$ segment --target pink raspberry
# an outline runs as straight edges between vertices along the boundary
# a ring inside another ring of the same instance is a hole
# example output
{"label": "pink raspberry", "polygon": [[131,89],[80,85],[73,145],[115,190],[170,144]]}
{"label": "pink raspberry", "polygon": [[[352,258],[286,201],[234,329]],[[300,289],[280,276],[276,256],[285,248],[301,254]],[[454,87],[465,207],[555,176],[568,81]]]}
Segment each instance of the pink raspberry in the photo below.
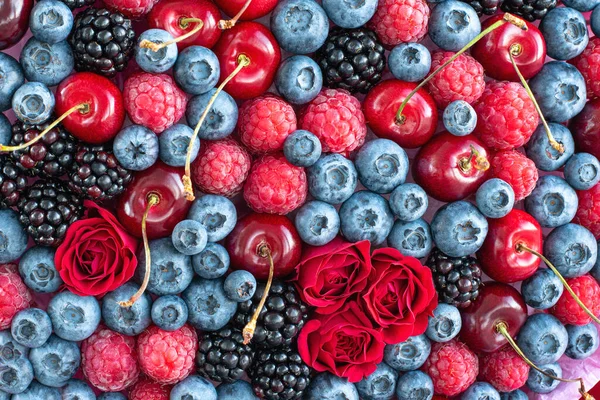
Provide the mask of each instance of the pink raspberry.
{"label": "pink raspberry", "polygon": [[581,54],[568,62],[572,64],[581,72],[586,82],[587,91],[588,95],[588,99],[593,99],[600,96],[600,37],[592,37],[582,54]]}
{"label": "pink raspberry", "polygon": [[[452,102],[458,100],[463,100],[470,104],[474,102],[480,98],[485,89],[484,72],[482,65],[472,57],[466,54],[462,54],[455,60],[436,75],[431,80],[428,84],[428,88],[437,105],[440,109],[444,109]],[[440,66],[449,60],[455,53],[451,52],[437,51],[432,54],[432,62],[431,71],[433,72]]]}
{"label": "pink raspberry", "polygon": [[101,327],[91,336],[82,342],[81,350],[82,360],[82,368],[83,372],[90,383],[97,388],[103,391],[121,391],[130,386],[136,381],[139,375],[140,371],[137,360],[138,359],[135,347],[135,339],[111,330],[105,327]]}
{"label": "pink raspberry", "polygon": [[577,191],[578,200],[578,209],[575,217],[572,223],[580,224],[592,232],[596,239],[600,239],[600,184],[598,184],[593,187],[584,191]]}
{"label": "pink raspberry", "polygon": [[492,177],[501,179],[508,183],[513,189],[516,201],[520,201],[529,195],[535,187],[538,180],[538,171],[533,161],[521,153],[515,150],[497,152],[491,160],[491,173]]}
{"label": "pink raspberry", "polygon": [[187,324],[175,331],[165,331],[153,325],[138,336],[137,347],[141,370],[148,376],[157,382],[163,384],[174,384],[186,378],[193,371],[196,353],[198,346],[198,340],[196,331]]}
{"label": "pink raspberry", "polygon": [[428,23],[430,14],[429,6],[425,0],[380,0],[374,15],[368,23],[368,27],[376,32],[378,37],[384,45],[391,47],[404,42],[416,42],[423,38],[427,32]]}
{"label": "pink raspberry", "polygon": [[149,13],[154,6],[159,0],[103,0],[103,3],[110,9],[121,13],[127,17],[133,19],[137,19]]}
{"label": "pink raspberry", "polygon": [[239,116],[237,126],[240,139],[243,144],[253,153],[266,153],[282,150],[284,142],[288,135],[295,131],[297,123],[295,113],[292,107],[281,98],[271,94],[267,94],[245,102],[239,109]]}
{"label": "pink raspberry", "polygon": [[145,378],[138,381],[133,387],[129,394],[128,400],[169,400],[170,390],[171,392],[171,387],[158,383],[147,378]]}
{"label": "pink raspberry", "polygon": [[525,385],[529,375],[530,366],[508,345],[492,353],[485,354],[480,361],[481,378],[494,386],[499,392],[509,392],[517,389]]}
{"label": "pink raspberry", "polygon": [[13,318],[18,312],[31,306],[33,302],[33,298],[29,289],[22,280],[18,272],[18,267],[14,264],[0,264],[0,331],[10,327]]}
{"label": "pink raspberry", "polygon": [[249,206],[255,211],[261,213],[286,214],[296,209],[305,202],[307,194],[307,178],[303,168],[294,166],[287,161],[282,154],[266,155],[255,161],[244,187],[244,197]]}
{"label": "pink raspberry", "polygon": [[198,155],[192,166],[192,177],[195,183],[201,191],[205,193],[214,194],[231,197],[238,193],[242,188],[243,184],[247,177],[251,166],[251,157],[246,149],[236,141],[230,138],[214,141],[203,141]]}
{"label": "pink raspberry", "polygon": [[134,123],[145,126],[158,134],[171,126],[181,119],[185,111],[187,103],[187,98],[184,92],[178,88],[173,79],[168,74],[153,74],[144,72],[140,72],[133,75],[126,80],[124,84],[123,93],[124,101],[126,110],[130,118]]}
{"label": "pink raspberry", "polygon": [[423,366],[423,370],[430,376],[433,382],[435,393],[448,396],[455,396],[464,391],[475,381],[479,372],[479,362],[477,356],[464,344],[456,340],[452,340],[444,343],[434,343],[429,357]]}
{"label": "pink raspberry", "polygon": [[[592,313],[596,316],[600,315],[600,285],[591,275],[587,274],[582,276],[566,280],[573,291]],[[566,289],[558,301],[550,310],[551,314],[560,320],[560,323],[574,325],[585,325],[591,322],[591,318],[587,314],[576,302]]]}
{"label": "pink raspberry", "polygon": [[528,142],[531,136],[539,124],[539,116],[532,101],[521,84],[513,82],[492,82],[487,84],[485,89],[479,100],[474,106],[478,116],[477,126],[475,133],[486,146],[493,150],[508,150],[519,147]]}

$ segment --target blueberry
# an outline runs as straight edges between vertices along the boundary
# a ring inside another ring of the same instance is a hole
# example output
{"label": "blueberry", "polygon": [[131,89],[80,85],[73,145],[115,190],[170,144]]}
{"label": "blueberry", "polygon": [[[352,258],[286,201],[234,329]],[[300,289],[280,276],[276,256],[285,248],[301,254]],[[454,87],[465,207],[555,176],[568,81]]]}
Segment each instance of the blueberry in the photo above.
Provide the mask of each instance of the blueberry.
{"label": "blueberry", "polygon": [[479,210],[482,214],[489,218],[500,218],[506,216],[513,208],[515,200],[514,192],[511,186],[506,182],[497,178],[492,178],[483,183],[476,192],[476,203]]}
{"label": "blueberry", "polygon": [[[159,154],[160,158],[165,164],[176,167],[181,167],[185,166],[188,148],[191,139],[193,135],[193,129],[184,124],[176,124],[162,132],[159,138]],[[201,144],[199,138],[195,138],[191,156],[191,163],[195,160],[199,152]]]}
{"label": "blueberry", "polygon": [[141,45],[143,41],[149,41],[159,45],[173,40],[173,36],[165,30],[159,29],[150,29],[145,31],[139,36],[137,44],[135,47],[135,59],[140,68],[145,71],[151,73],[162,73],[167,71],[174,66],[178,55],[178,49],[177,44],[173,43],[156,51],[149,48],[143,47]]}
{"label": "blueberry", "polygon": [[259,400],[255,395],[251,384],[242,380],[238,380],[231,383],[223,383],[218,386],[216,390],[217,390],[218,400]]}
{"label": "blueberry", "polygon": [[92,335],[100,323],[101,317],[101,312],[99,302],[92,296],[79,296],[68,291],[64,291],[55,295],[49,303],[47,312],[51,319],[55,334],[63,339],[73,341],[81,341]]}
{"label": "blueberry", "polygon": [[355,385],[349,383],[347,379],[339,377],[327,372],[323,372],[314,377],[306,391],[304,400],[344,399],[345,400],[359,400],[359,395]]}
{"label": "blueberry", "polygon": [[506,393],[502,393],[500,398],[502,399],[500,400],[528,400],[528,397],[526,393],[521,390],[514,390],[514,391]]}
{"label": "blueberry", "polygon": [[599,346],[599,340],[598,331],[596,327],[592,322],[583,326],[567,325],[566,328],[568,335],[568,344],[565,353],[567,356],[573,359],[584,359],[594,354]]}
{"label": "blueberry", "polygon": [[595,7],[591,15],[590,20],[590,24],[592,31],[593,32],[595,36],[600,36],[600,7]]}
{"label": "blueberry", "polygon": [[24,74],[21,66],[14,58],[7,54],[0,52],[0,75],[3,79],[0,79],[0,113],[11,108],[11,100],[16,90],[24,84],[25,80]]}
{"label": "blueberry", "polygon": [[563,354],[567,346],[568,336],[566,329],[557,318],[549,314],[535,314],[528,317],[525,323],[520,330],[517,340],[518,345],[526,356],[534,363],[538,365],[551,363],[557,361]]}
{"label": "blueberry", "polygon": [[89,385],[85,382],[81,380],[77,379],[72,379],[67,382],[66,386],[62,390],[62,400],[96,400],[96,396],[94,392]]}
{"label": "blueberry", "polygon": [[[20,358],[26,359],[28,356],[29,349],[26,347],[18,343],[11,334],[11,332],[7,329],[5,330],[0,330],[0,360],[3,360],[5,362],[14,361]],[[0,379],[0,383],[2,382]]]}
{"label": "blueberry", "polygon": [[55,266],[54,260],[55,254],[55,250],[51,248],[42,246],[35,246],[26,251],[20,259],[19,264],[19,272],[25,284],[34,291],[40,293],[54,293],[60,288],[63,282]]}
{"label": "blueberry", "polygon": [[399,371],[411,371],[420,368],[425,362],[429,356],[431,349],[431,343],[424,333],[420,335],[409,337],[408,339],[401,343],[390,345],[386,345],[384,353],[384,361],[393,368]]}
{"label": "blueberry", "polygon": [[191,46],[184,49],[179,55],[173,69],[173,76],[178,85],[187,93],[194,95],[199,95],[205,93],[215,87],[220,77],[220,68],[219,61],[215,54],[210,50],[201,46]]}
{"label": "blueberry", "polygon": [[199,254],[192,256],[192,263],[194,271],[201,277],[207,279],[214,279],[223,276],[229,268],[230,262],[230,258],[228,252],[222,245],[215,243],[207,243],[205,249]]}
{"label": "blueberry", "polygon": [[430,377],[426,373],[419,371],[410,371],[399,377],[396,389],[397,400],[430,400],[433,398],[434,390],[433,383]]}
{"label": "blueberry", "polygon": [[237,270],[228,275],[224,282],[224,291],[228,298],[237,302],[244,302],[252,298],[256,290],[257,283],[255,277],[250,272],[243,270]]}
{"label": "blueberry", "polygon": [[11,325],[11,333],[16,342],[29,348],[34,348],[42,346],[48,339],[52,332],[52,323],[48,314],[43,310],[36,308],[30,308],[21,311],[14,316]]}
{"label": "blueberry", "polygon": [[288,162],[289,162],[293,165],[301,167],[309,167],[315,164],[321,156],[322,148],[320,141],[315,135],[305,130],[296,130],[285,139],[283,150],[284,154]]}
{"label": "blueberry", "polygon": [[398,378],[398,373],[386,364],[383,362],[377,365],[377,369],[371,374],[355,384],[361,399],[366,400],[387,400],[393,398]]}
{"label": "blueberry", "polygon": [[422,217],[428,209],[428,198],[426,193],[419,185],[412,183],[405,183],[395,188],[392,192],[389,201],[390,207],[393,213],[402,221],[413,221]]}
{"label": "blueberry", "polygon": [[327,37],[329,30],[329,22],[326,13],[316,1],[312,0],[284,0],[279,2],[273,11],[271,16],[270,23],[271,30],[282,49],[288,52],[296,54],[307,54],[312,53],[319,49],[324,43]]}
{"label": "blueberry", "polygon": [[433,242],[429,225],[426,221],[421,218],[414,221],[408,222],[404,222],[399,220],[395,222],[387,239],[390,246],[400,251],[403,255],[418,258],[422,258],[427,256],[433,247]]}
{"label": "blueberry", "polygon": [[[191,283],[193,276],[193,271],[191,257],[181,253],[174,247],[171,238],[163,238],[154,240],[149,243],[151,258],[151,268],[149,281],[147,289],[150,293],[157,295],[177,294],[182,292]],[[138,265],[135,276],[139,284],[143,281],[146,270],[146,259],[144,256],[144,250],[140,249],[138,256]]]}
{"label": "blueberry", "polygon": [[188,214],[188,218],[200,222],[205,228],[207,232],[209,242],[216,242],[222,240],[232,231],[236,224],[237,220],[237,212],[233,203],[225,197],[221,196],[208,194],[196,199],[193,203]]}
{"label": "blueberry", "polygon": [[372,244],[377,245],[383,243],[390,233],[394,220],[394,218],[386,199],[375,193],[367,191],[360,191],[355,193],[347,200],[342,205],[339,211],[341,232],[346,239],[352,242],[357,242],[363,240],[369,240]]}
{"label": "blueberry", "polygon": [[443,115],[443,121],[445,129],[452,134],[456,136],[466,136],[473,132],[477,124],[477,114],[472,106],[464,100],[456,100],[449,104],[445,109]]}
{"label": "blueberry", "polygon": [[355,164],[360,182],[368,189],[374,192],[383,194],[392,192],[398,186],[405,182],[409,167],[409,163],[407,154],[399,145],[392,141],[387,139],[375,139],[366,143],[358,152],[355,159]]}
{"label": "blueberry", "polygon": [[559,278],[549,269],[539,269],[530,277],[524,280],[521,287],[521,291],[525,302],[532,308],[543,310],[548,309],[556,304],[563,292],[564,288]]}
{"label": "blueberry", "polygon": [[461,316],[459,310],[454,306],[444,303],[440,303],[434,311],[434,316],[429,318],[428,326],[426,332],[427,337],[431,340],[437,342],[446,342],[451,340],[458,335],[462,326]]}
{"label": "blueberry", "polygon": [[[529,376],[526,383],[528,387],[532,392],[544,394],[549,393],[556,389],[560,382],[540,373],[536,370],[532,368],[529,373]],[[540,365],[537,366],[550,375],[562,378],[562,367],[557,363],[550,363],[552,364]]]}
{"label": "blueberry", "polygon": [[484,216],[470,203],[463,201],[458,201],[442,206],[435,214],[431,223],[431,229],[434,242],[441,251],[451,257],[463,257],[475,253],[482,245],[488,231],[488,223]]}
{"label": "blueberry", "polygon": [[539,178],[535,188],[530,195],[525,200],[525,207],[528,213],[532,215],[543,227],[556,227],[570,222],[575,216],[578,206],[578,199],[575,190],[569,186],[565,180],[559,177],[551,175],[547,175]]}
{"label": "blueberry", "polygon": [[340,154],[333,153],[322,156],[315,164],[307,169],[308,188],[311,195],[316,199],[332,204],[339,204],[347,200],[353,194],[356,187],[358,178],[356,168],[352,162]]}
{"label": "blueberry", "polygon": [[122,307],[118,302],[127,301],[139,290],[139,285],[129,282],[104,296],[102,303],[102,318],[107,327],[117,332],[130,336],[136,336],[147,328],[151,323],[151,305],[152,301],[150,295],[146,292],[130,307]]}
{"label": "blueberry", "polygon": [[153,303],[151,310],[151,316],[153,323],[163,330],[168,331],[174,331],[182,327],[186,323],[188,316],[188,311],[186,303],[180,297],[173,295],[159,296]]}
{"label": "blueberry", "polygon": [[199,221],[188,219],[179,222],[173,230],[171,237],[173,245],[178,251],[185,255],[193,255],[198,254],[203,251],[207,243],[207,233],[205,228]]}
{"label": "blueberry", "polygon": [[12,337],[9,330],[0,331],[0,369],[2,373],[0,380],[0,393],[6,392],[12,394],[20,393],[27,389],[34,377],[34,372],[31,364],[27,357],[27,349],[18,343]]}
{"label": "blueberry", "polygon": [[429,23],[429,35],[432,41],[441,48],[448,51],[458,51],[478,35],[481,31],[481,24],[476,12],[472,7],[463,2],[455,0],[447,0],[437,5],[431,12]]}
{"label": "blueberry", "polygon": [[97,400],[127,400],[126,396],[120,393],[114,392],[107,392],[100,394],[97,398]]}
{"label": "blueberry", "polygon": [[[202,139],[213,140],[221,139],[230,135],[236,127],[238,116],[238,108],[234,99],[225,91],[221,91],[217,97],[201,126],[198,137]],[[186,115],[188,123],[192,128],[195,128],[206,108],[210,99],[217,90],[213,88],[206,93],[192,97],[188,102],[186,110]]]}
{"label": "blueberry", "polygon": [[217,392],[211,382],[204,378],[196,375],[191,375],[175,385],[172,389],[170,395],[170,400],[217,400]]}
{"label": "blueberry", "polygon": [[326,244],[333,240],[338,234],[340,227],[340,219],[335,207],[327,203],[318,200],[314,200],[306,203],[299,209],[295,217],[295,226],[303,242],[313,246],[321,246]]}
{"label": "blueberry", "polygon": [[198,329],[205,331],[216,331],[222,328],[231,320],[237,309],[237,303],[227,297],[223,287],[223,279],[200,279],[196,278],[191,284],[182,294],[182,298],[187,304],[189,313],[188,322]]}
{"label": "blueberry", "polygon": [[549,234],[544,242],[544,254],[560,273],[564,278],[574,278],[584,275],[592,269],[597,260],[598,246],[594,236],[589,230],[580,225],[569,223],[556,228]]}
{"label": "blueberry", "polygon": [[529,81],[531,89],[543,113],[547,120],[555,122],[564,122],[579,114],[585,105],[587,97],[585,80],[577,68],[567,63],[555,61],[545,63],[542,70]]}
{"label": "blueberry", "polygon": [[565,7],[559,7],[549,11],[540,23],[539,28],[546,42],[547,52],[548,56],[557,60],[569,60],[581,54],[586,47],[589,41],[587,25],[585,19],[581,13],[573,8]]}
{"label": "blueberry", "polygon": [[113,146],[113,151],[120,164],[125,168],[135,171],[141,171],[150,168],[157,161],[159,153],[159,140],[152,130],[140,125],[130,125],[119,132],[114,139]]}
{"label": "blueberry", "polygon": [[530,140],[527,144],[526,149],[527,156],[534,162],[538,169],[545,171],[554,171],[565,165],[574,152],[575,148],[575,144],[570,130],[561,124],[553,123],[548,123],[549,127],[555,140],[559,143],[563,145],[563,151],[562,153],[553,148],[549,142],[546,131],[543,125],[539,125],[533,134]]}
{"label": "blueberry", "polygon": [[42,42],[53,44],[66,40],[70,33],[73,26],[73,14],[68,6],[64,2],[56,0],[45,0],[39,2],[32,8],[29,20],[29,25],[31,32],[35,38]]}
{"label": "blueberry", "polygon": [[35,378],[42,384],[53,387],[63,387],[73,376],[77,371],[80,365],[81,357],[79,347],[75,342],[62,339],[55,335],[51,335],[47,342],[42,346],[31,350],[28,356],[33,367]]}
{"label": "blueberry", "polygon": [[570,186],[577,190],[588,190],[600,182],[600,162],[596,157],[588,153],[576,153],[567,162],[564,169],[564,175],[565,179]]}
{"label": "blueberry", "polygon": [[[53,86],[57,85],[68,76],[73,71],[74,63],[74,58],[72,50],[67,42],[63,41],[53,44],[45,43],[33,37],[31,37],[21,51],[20,62],[23,68],[24,74],[28,81],[41,83],[47,86]],[[51,0],[45,0],[36,4],[41,4]]]}
{"label": "blueberry", "polygon": [[288,58],[281,63],[277,72],[275,79],[275,84],[278,92],[290,103],[298,105],[307,103],[313,100],[322,89],[323,82],[323,78],[321,70],[317,63],[309,57],[301,55],[297,55]]}
{"label": "blueberry", "polygon": [[10,209],[0,210],[0,221],[3,221],[0,225],[0,264],[12,262],[20,258],[25,252],[27,248],[28,236],[24,228],[19,221],[19,215],[14,211]]}
{"label": "blueberry", "polygon": [[431,55],[428,49],[421,44],[415,43],[403,43],[394,47],[389,54],[388,61],[389,69],[396,79],[408,82],[418,82],[424,79],[431,69]]}
{"label": "blueberry", "polygon": [[600,0],[563,0],[562,2],[566,7],[570,7],[575,9],[581,12],[585,12],[592,11],[596,6],[600,5]]}
{"label": "blueberry", "polygon": [[358,28],[366,24],[372,17],[375,13],[378,4],[378,0],[365,0],[359,1],[337,0],[324,0],[322,3],[323,8],[327,15],[333,22],[336,25],[343,28]]}
{"label": "blueberry", "polygon": [[60,391],[56,388],[47,386],[35,381],[33,381],[29,387],[23,392],[12,396],[11,400],[41,400],[39,399],[48,400],[61,400],[61,396]]}
{"label": "blueberry", "polygon": [[0,144],[4,145],[8,145],[11,139],[12,135],[12,126],[8,118],[3,114],[2,114],[0,110]]}
{"label": "blueberry", "polygon": [[18,119],[27,124],[34,125],[41,124],[49,119],[54,109],[55,103],[55,99],[53,93],[44,84],[37,82],[28,82],[19,87],[14,94],[12,100],[12,108]]}
{"label": "blueberry", "polygon": [[474,382],[461,396],[460,400],[500,400],[500,394],[493,386],[486,382]]}

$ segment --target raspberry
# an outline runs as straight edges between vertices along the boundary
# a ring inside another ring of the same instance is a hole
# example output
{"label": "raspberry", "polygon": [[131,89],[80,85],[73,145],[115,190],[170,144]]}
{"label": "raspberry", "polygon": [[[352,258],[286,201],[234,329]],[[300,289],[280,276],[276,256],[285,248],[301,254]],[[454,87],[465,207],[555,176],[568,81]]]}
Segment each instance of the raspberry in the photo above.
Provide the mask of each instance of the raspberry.
{"label": "raspberry", "polygon": [[[591,275],[587,274],[576,278],[565,279],[574,292],[593,314],[597,316],[600,315],[600,285]],[[564,324],[579,325],[585,325],[591,322],[591,319],[579,305],[575,301],[571,295],[565,290],[555,305],[549,311]]]}
{"label": "raspberry", "polygon": [[593,99],[600,96],[600,37],[592,37],[582,54],[581,54],[568,62],[572,64],[581,72],[586,82],[587,91],[588,95],[588,99]]}
{"label": "raspberry", "polygon": [[479,362],[477,356],[464,344],[456,340],[452,340],[444,343],[434,343],[429,357],[423,366],[423,370],[430,376],[433,381],[435,393],[450,396],[454,396],[466,390],[475,381],[479,371]]}
{"label": "raspberry", "polygon": [[575,217],[573,223],[579,224],[591,231],[596,239],[600,239],[600,183],[588,190],[582,191],[577,191],[578,201],[578,209]]}
{"label": "raspberry", "polygon": [[137,353],[135,347],[135,339],[113,331],[105,327],[100,327],[94,334],[87,339],[83,341],[81,348],[82,362],[82,369],[88,381],[97,388],[103,391],[121,391],[130,386],[137,380],[140,372],[137,360]]}
{"label": "raspberry", "polygon": [[416,42],[423,38],[427,32],[427,28],[430,14],[429,6],[425,0],[383,0],[378,3],[376,12],[367,25],[370,29],[374,30],[381,41],[386,46],[391,47],[404,42]]}
{"label": "raspberry", "polygon": [[538,171],[533,161],[521,153],[515,150],[497,152],[491,161],[491,173],[492,177],[501,179],[510,184],[515,194],[515,200],[520,201],[529,195],[535,187],[538,179]]}
{"label": "raspberry", "polygon": [[244,197],[250,207],[256,212],[280,214],[287,214],[300,206],[305,202],[307,194],[307,178],[303,168],[294,166],[287,161],[282,154],[266,155],[255,161],[244,187]]}
{"label": "raspberry", "polygon": [[238,130],[241,141],[251,152],[258,153],[265,153],[282,150],[284,142],[288,135],[296,130],[296,116],[292,107],[282,99],[272,94],[267,94],[245,102],[239,109]]}
{"label": "raspberry", "polygon": [[137,19],[149,13],[154,6],[159,0],[104,0],[103,3],[110,9],[121,13],[127,17],[133,19]]}
{"label": "raspberry", "polygon": [[138,381],[133,387],[129,394],[128,400],[169,400],[169,396],[171,389],[170,387],[161,384],[153,381],[147,378],[145,378]]}
{"label": "raspberry", "polygon": [[533,103],[522,86],[514,82],[493,82],[487,84],[481,97],[474,107],[478,115],[477,127],[475,133],[484,143],[489,148],[495,150],[507,150],[519,147],[528,142],[539,123],[539,116]]}
{"label": "raspberry", "polygon": [[134,123],[145,126],[158,134],[168,128],[181,119],[185,111],[187,103],[187,98],[184,92],[178,88],[173,79],[168,74],[153,74],[142,72],[130,76],[124,83],[123,93],[126,110],[130,118]]}
{"label": "raspberry", "polygon": [[[462,54],[454,61],[432,78],[428,84],[428,88],[437,105],[441,109],[446,108],[448,104],[456,100],[463,100],[471,104],[480,98],[485,89],[484,72],[482,65],[472,57],[466,54]],[[448,61],[455,53],[451,52],[437,51],[432,54],[432,59],[431,72],[435,71],[438,67]]]}
{"label": "raspberry", "polygon": [[33,301],[31,293],[22,280],[18,272],[18,267],[14,264],[2,264],[0,267],[0,331],[10,327],[13,318],[18,312],[31,306]]}
{"label": "raspberry", "polygon": [[528,379],[530,366],[508,345],[492,353],[485,354],[480,361],[480,370],[481,378],[494,386],[499,392],[509,392],[517,389],[523,386]]}
{"label": "raspberry", "polygon": [[200,152],[192,166],[192,177],[195,183],[202,192],[206,193],[226,196],[231,197],[238,193],[242,188],[243,184],[247,177],[251,166],[251,157],[246,149],[236,141],[230,138],[214,141],[203,141]]}
{"label": "raspberry", "polygon": [[303,109],[300,118],[300,128],[315,134],[321,141],[323,152],[346,153],[356,149],[364,143],[367,131],[365,119],[360,102],[347,91],[340,89],[325,89]]}
{"label": "raspberry", "polygon": [[138,336],[137,347],[141,369],[145,374],[159,383],[164,384],[173,384],[182,380],[188,376],[193,370],[196,353],[198,346],[197,332],[188,325],[187,324],[175,331],[165,331],[153,325]]}

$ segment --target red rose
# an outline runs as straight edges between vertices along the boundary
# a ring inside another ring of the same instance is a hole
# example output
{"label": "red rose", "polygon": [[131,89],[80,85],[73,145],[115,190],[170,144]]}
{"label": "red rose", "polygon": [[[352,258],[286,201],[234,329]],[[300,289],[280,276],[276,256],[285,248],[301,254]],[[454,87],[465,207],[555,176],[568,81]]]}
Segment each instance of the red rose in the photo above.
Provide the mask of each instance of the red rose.
{"label": "red rose", "polygon": [[316,313],[327,314],[334,312],[343,307],[347,299],[365,289],[372,269],[370,258],[370,242],[366,240],[355,243],[349,243],[337,238],[328,244],[320,247],[312,247],[303,255],[303,259],[296,268],[297,275],[295,279],[301,296],[304,302],[316,308]]}
{"label": "red rose", "polygon": [[343,310],[327,315],[320,315],[306,323],[298,338],[298,350],[304,362],[319,372],[328,371],[340,377],[345,377],[351,382],[357,382],[374,372],[377,365],[382,361],[385,345],[381,333],[373,327],[372,323],[355,301],[348,303]]}
{"label": "red rose", "polygon": [[428,324],[428,317],[433,315],[433,311],[437,306],[438,302],[430,269],[422,265],[416,258],[403,256],[399,251],[393,248],[381,248],[373,252],[371,259],[375,271],[370,278],[369,289],[361,298],[364,308],[376,324],[380,326],[384,341],[388,344],[394,344],[405,341],[408,337],[424,333]]}
{"label": "red rose", "polygon": [[119,287],[133,276],[137,265],[136,250],[138,241],[128,233],[111,213],[90,201],[84,203],[88,211],[88,218],[74,222],[67,231],[65,239],[57,249],[55,256],[55,265],[67,288],[75,294],[82,295],[101,296]]}

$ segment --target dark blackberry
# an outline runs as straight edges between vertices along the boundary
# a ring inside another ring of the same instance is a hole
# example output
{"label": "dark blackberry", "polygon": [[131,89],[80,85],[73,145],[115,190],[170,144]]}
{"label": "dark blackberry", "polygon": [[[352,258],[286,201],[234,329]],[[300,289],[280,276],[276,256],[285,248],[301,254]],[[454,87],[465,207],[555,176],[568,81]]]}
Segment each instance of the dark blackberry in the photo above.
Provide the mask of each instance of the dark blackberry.
{"label": "dark blackberry", "polygon": [[469,256],[463,257],[449,257],[436,248],[431,252],[426,264],[432,271],[435,286],[438,293],[439,301],[461,308],[468,306],[479,294],[482,273],[478,261],[474,258]]}
{"label": "dark blackberry", "polygon": [[90,6],[94,4],[96,0],[59,0],[64,3],[72,10],[86,6]]}
{"label": "dark blackberry", "polygon": [[487,15],[491,15],[495,14],[498,10],[503,1],[504,0],[460,0],[472,6],[480,17],[483,14]]}
{"label": "dark blackberry", "polygon": [[76,15],[74,25],[68,40],[74,53],[76,71],[89,71],[110,77],[124,70],[132,54],[133,47],[135,43],[135,35],[131,21],[118,12],[112,12],[106,9],[89,8]]}
{"label": "dark blackberry", "polygon": [[323,73],[324,85],[330,88],[340,88],[345,89],[353,93],[357,92],[366,93],[376,84],[380,81],[386,64],[385,51],[374,32],[366,28],[348,29],[336,28],[331,31],[325,43],[316,53],[316,59]]}
{"label": "dark blackberry", "polygon": [[506,12],[519,16],[524,19],[531,22],[542,19],[548,12],[557,6],[557,0],[504,0],[501,9]]}
{"label": "dark blackberry", "polygon": [[38,181],[23,192],[18,203],[18,208],[20,216],[20,221],[37,244],[57,247],[63,240],[66,232],[70,225],[81,217],[83,213],[82,201],[80,197],[72,193],[60,181],[52,182]]}
{"label": "dark blackberry", "polygon": [[198,373],[208,379],[218,382],[232,382],[241,378],[246,370],[250,367],[253,361],[254,353],[250,345],[244,345],[241,331],[229,327],[225,327],[218,331],[205,333],[199,339],[199,346],[196,361]]}
{"label": "dark blackberry", "polygon": [[0,208],[16,206],[20,197],[22,191],[27,185],[27,179],[23,172],[6,156],[0,156]]}

